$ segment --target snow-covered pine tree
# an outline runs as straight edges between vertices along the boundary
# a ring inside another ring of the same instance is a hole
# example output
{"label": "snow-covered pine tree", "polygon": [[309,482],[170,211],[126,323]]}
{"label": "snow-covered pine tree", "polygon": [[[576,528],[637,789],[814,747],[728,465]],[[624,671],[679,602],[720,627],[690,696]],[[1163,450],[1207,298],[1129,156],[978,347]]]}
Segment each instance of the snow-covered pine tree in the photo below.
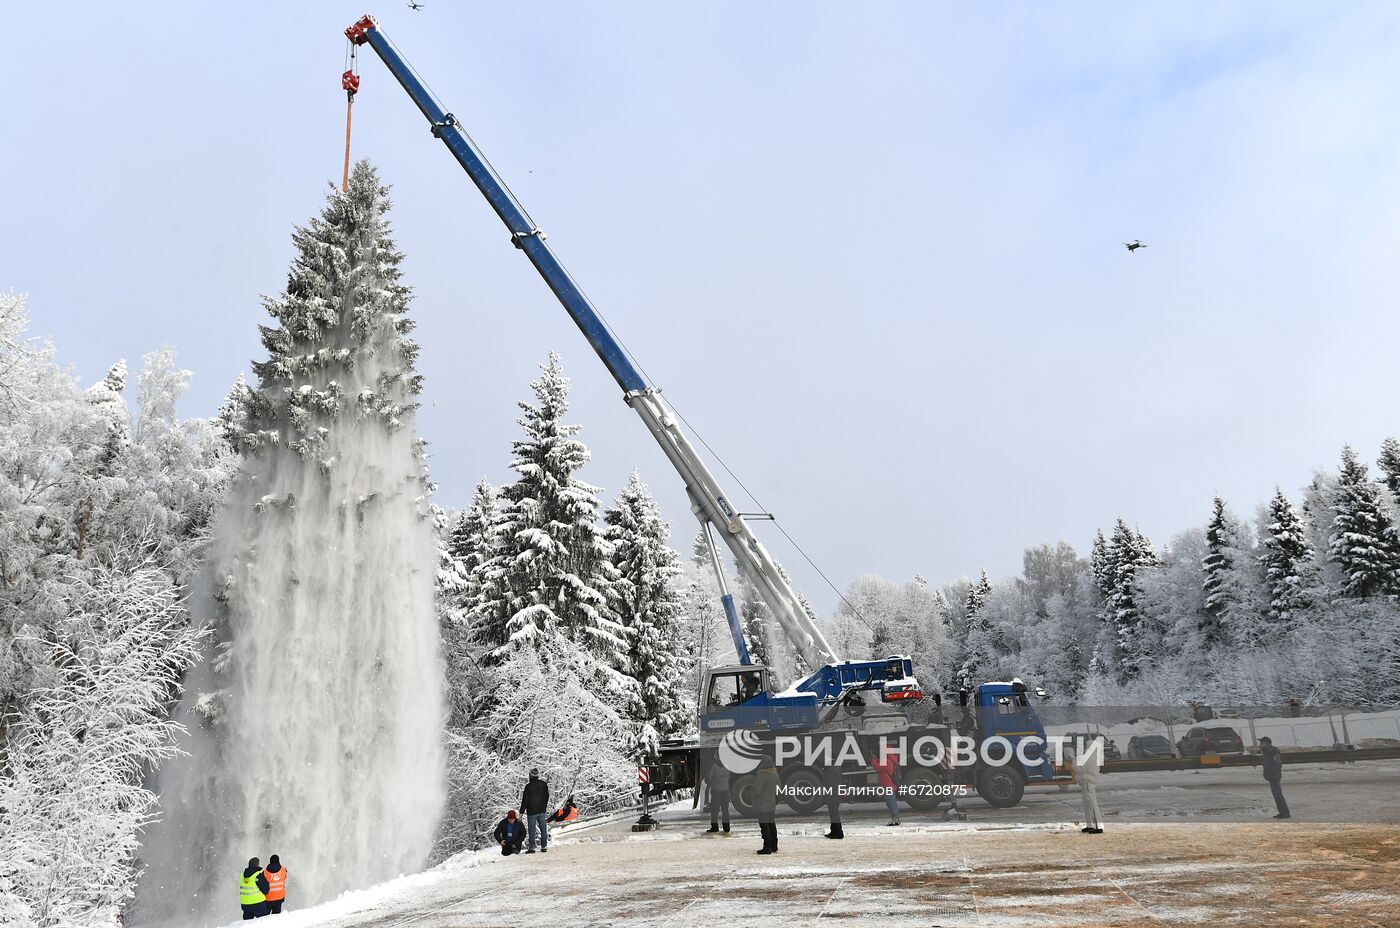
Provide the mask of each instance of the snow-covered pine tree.
{"label": "snow-covered pine tree", "polygon": [[460,597],[461,609],[467,621],[470,649],[475,656],[488,655],[508,641],[508,597],[505,589],[506,569],[500,553],[502,524],[500,492],[483,477],[476,485],[471,503],[452,527],[449,546],[453,556],[462,566],[465,578]]}
{"label": "snow-covered pine tree", "polygon": [[1336,490],[1328,553],[1331,560],[1341,568],[1344,576],[1340,593],[1352,599],[1400,592],[1400,531],[1384,510],[1382,504],[1382,487],[1369,477],[1367,468],[1350,446],[1344,446]]}
{"label": "snow-covered pine tree", "polygon": [[1112,594],[1116,580],[1113,575],[1113,560],[1111,556],[1109,545],[1101,528],[1095,534],[1090,557],[1090,573],[1096,588],[1106,601]]}
{"label": "snow-covered pine tree", "polygon": [[742,629],[752,661],[771,667],[774,651],[770,637],[773,624],[770,608],[742,567],[736,563],[735,568],[736,581],[735,588]]}
{"label": "snow-covered pine tree", "polygon": [[244,375],[240,372],[221,405],[215,418],[214,423],[219,433],[230,446],[236,448],[240,447],[242,438],[245,432],[248,413],[250,388],[246,382]]}
{"label": "snow-covered pine tree", "polygon": [[1109,545],[1107,575],[1112,577],[1113,583],[1107,602],[1107,615],[1113,630],[1115,671],[1121,684],[1137,676],[1146,655],[1143,649],[1144,614],[1139,601],[1138,576],[1141,571],[1158,564],[1157,553],[1146,536],[1131,528],[1120,518],[1117,522]]}
{"label": "snow-covered pine tree", "polygon": [[699,692],[705,669],[716,664],[736,661],[723,608],[719,585],[714,573],[707,543],[701,531],[692,541],[690,558],[684,566],[685,584],[684,596],[686,621],[681,632],[690,675],[688,692],[693,699]]}
{"label": "snow-covered pine tree", "polygon": [[978,581],[969,588],[965,603],[966,627],[964,658],[956,676],[957,687],[961,690],[971,690],[979,681],[979,676],[991,659],[988,624],[983,611],[992,592],[992,586],[984,568],[981,573]]}
{"label": "snow-covered pine tree", "polygon": [[1204,613],[1201,630],[1206,648],[1214,648],[1229,637],[1226,627],[1240,605],[1237,573],[1240,554],[1238,547],[1238,525],[1219,495],[1213,499],[1213,513],[1206,530],[1207,551],[1202,563],[1203,574]]}
{"label": "snow-covered pine tree", "polygon": [[1267,514],[1261,528],[1260,559],[1268,602],[1268,614],[1274,621],[1292,625],[1308,605],[1308,591],[1312,583],[1313,565],[1312,553],[1308,545],[1306,527],[1291,501],[1276,487],[1276,492],[1268,505]]}
{"label": "snow-covered pine tree", "polygon": [[569,408],[569,380],[564,376],[559,356],[551,352],[539,378],[530,383],[536,403],[520,402],[524,438],[514,441],[511,467],[520,476],[502,489],[501,529],[497,562],[503,567],[508,637],[494,652],[495,659],[542,636],[563,638],[614,668],[621,664],[625,647],[623,630],[612,613],[607,591],[614,575],[609,546],[598,528],[598,488],[583,482],[576,474],[591,458],[585,444],[576,437],[581,427],[563,422]]}
{"label": "snow-covered pine tree", "polygon": [[1384,481],[1396,500],[1400,500],[1400,440],[1392,436],[1385,439],[1382,444],[1378,462],[1378,466],[1383,476]]}
{"label": "snow-covered pine tree", "polygon": [[660,741],[685,730],[690,722],[683,697],[685,669],[681,645],[680,624],[683,602],[676,583],[681,573],[678,554],[668,546],[670,528],[635,468],[615,502],[604,514],[612,558],[619,574],[610,587],[614,611],[625,629],[626,659],[622,669],[636,682],[636,695],[628,713],[639,726],[647,754],[656,751]]}
{"label": "snow-covered pine tree", "polygon": [[[167,770],[202,801],[178,804],[167,829],[142,847],[166,890],[143,891],[149,922],[216,920],[221,903],[212,888],[250,842],[299,836],[300,896],[308,904],[419,866],[430,849],[441,796],[443,707],[439,625],[435,599],[438,548],[428,503],[431,489],[413,422],[420,386],[409,308],[411,296],[390,231],[388,191],[370,163],[356,164],[346,193],[335,188],[318,214],[292,234],[295,247],[284,290],[263,300],[272,322],[260,328],[266,356],[252,365],[258,384],[248,392],[246,427],[238,438],[242,470],[218,529],[222,544],[208,570],[218,602],[204,602],[205,617],[218,618],[224,653],[191,709],[211,708],[212,723],[189,743],[192,758]],[[305,775],[303,757],[317,757],[314,775]],[[352,838],[374,831],[373,843]]]}

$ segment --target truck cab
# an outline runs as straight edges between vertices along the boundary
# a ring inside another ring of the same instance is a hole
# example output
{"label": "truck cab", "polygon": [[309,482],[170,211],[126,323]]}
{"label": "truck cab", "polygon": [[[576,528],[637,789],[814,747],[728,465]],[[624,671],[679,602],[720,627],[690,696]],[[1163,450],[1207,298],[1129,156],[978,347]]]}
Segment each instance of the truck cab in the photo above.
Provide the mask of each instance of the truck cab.
{"label": "truck cab", "polygon": [[816,694],[775,694],[771,691],[768,668],[758,664],[718,666],[707,672],[703,688],[699,724],[702,737],[709,732],[720,735],[735,729],[781,732],[811,728],[818,722]]}
{"label": "truck cab", "polygon": [[979,739],[983,743],[994,737],[1005,738],[1013,752],[1020,750],[1027,762],[1023,763],[1013,755],[1005,764],[987,767],[979,772],[977,783],[979,793],[993,805],[1013,805],[1019,801],[1026,782],[1053,780],[1055,775],[1052,758],[1047,750],[1046,734],[1042,723],[1030,700],[1026,685],[1018,679],[1008,682],[990,682],[976,687],[972,697]]}

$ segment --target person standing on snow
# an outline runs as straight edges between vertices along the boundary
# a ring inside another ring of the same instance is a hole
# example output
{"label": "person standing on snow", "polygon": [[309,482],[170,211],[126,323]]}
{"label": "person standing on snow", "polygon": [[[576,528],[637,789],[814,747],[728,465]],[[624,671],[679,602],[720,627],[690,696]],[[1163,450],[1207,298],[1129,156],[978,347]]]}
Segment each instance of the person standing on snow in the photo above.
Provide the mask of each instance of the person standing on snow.
{"label": "person standing on snow", "polygon": [[752,785],[752,803],[755,817],[758,820],[763,841],[763,847],[757,853],[761,855],[775,854],[779,851],[776,824],[777,791],[780,782],[774,755],[770,751],[765,753],[758,769],[753,776]]}
{"label": "person standing on snow", "polygon": [[1082,832],[1088,834],[1102,834],[1101,815],[1096,793],[1103,755],[1103,741],[1099,739],[1092,740],[1081,737],[1077,739],[1072,762],[1074,775],[1081,788],[1081,799],[1085,823]]}
{"label": "person standing on snow", "polygon": [[240,878],[240,901],[243,921],[265,916],[267,912],[266,895],[269,885],[260,866],[259,859],[255,857],[250,859]]}
{"label": "person standing on snow", "polygon": [[547,852],[548,837],[548,826],[546,819],[549,808],[549,791],[547,782],[540,778],[538,768],[532,768],[529,772],[529,778],[523,790],[520,808],[521,815],[525,817],[528,825],[528,846],[525,853],[531,854],[535,853],[536,835],[538,828],[541,853]]}
{"label": "person standing on snow", "polygon": [[279,914],[282,910],[286,895],[286,884],[288,873],[285,867],[281,866],[279,855],[274,854],[270,857],[268,866],[263,872],[269,888],[266,892],[267,914]]}
{"label": "person standing on snow", "polygon": [[720,829],[720,823],[722,817],[723,831],[726,835],[730,833],[730,807],[731,773],[716,755],[712,760],[706,780],[709,792],[708,805],[711,821],[707,834],[718,833]]}
{"label": "person standing on snow", "polygon": [[1277,819],[1290,819],[1291,813],[1281,790],[1281,781],[1283,761],[1280,749],[1274,746],[1271,738],[1267,736],[1258,738],[1263,758],[1263,777],[1270,785],[1271,790],[1278,811],[1273,817]]}
{"label": "person standing on snow", "polygon": [[901,826],[898,801],[899,768],[893,751],[887,746],[883,749],[881,759],[877,760],[873,755],[870,759],[870,765],[877,773],[879,785],[885,792],[885,801],[891,817],[888,826]]}
{"label": "person standing on snow", "polygon": [[493,836],[502,850],[502,857],[520,853],[526,837],[525,825],[517,818],[516,810],[507,810],[506,816],[497,824]]}
{"label": "person standing on snow", "polygon": [[840,814],[840,792],[843,785],[843,765],[832,755],[823,766],[823,783],[825,791],[830,824],[829,832],[824,836],[829,839],[844,839],[844,834]]}

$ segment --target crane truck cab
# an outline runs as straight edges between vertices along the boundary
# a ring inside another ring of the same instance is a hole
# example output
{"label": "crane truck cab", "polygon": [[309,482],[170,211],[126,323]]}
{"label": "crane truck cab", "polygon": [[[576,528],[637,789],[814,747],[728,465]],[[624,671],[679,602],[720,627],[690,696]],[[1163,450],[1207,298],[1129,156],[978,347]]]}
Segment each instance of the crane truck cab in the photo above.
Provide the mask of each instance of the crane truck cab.
{"label": "crane truck cab", "polygon": [[878,695],[880,704],[903,705],[921,700],[923,694],[912,671],[912,659],[901,654],[874,661],[845,661],[824,666],[781,692],[773,692],[769,670],[761,664],[744,664],[716,667],[706,672],[698,727],[703,742],[708,734],[721,736],[738,728],[777,733],[811,730],[838,716],[860,715],[865,705],[865,694]]}

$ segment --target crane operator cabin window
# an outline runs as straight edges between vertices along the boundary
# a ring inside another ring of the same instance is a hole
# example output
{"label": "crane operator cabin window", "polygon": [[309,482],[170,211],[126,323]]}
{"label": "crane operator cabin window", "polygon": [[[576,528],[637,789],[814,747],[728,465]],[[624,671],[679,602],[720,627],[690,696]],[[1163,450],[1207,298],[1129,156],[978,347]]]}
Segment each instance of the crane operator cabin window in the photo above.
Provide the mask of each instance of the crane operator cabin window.
{"label": "crane operator cabin window", "polygon": [[709,708],[721,708],[738,705],[756,696],[762,689],[761,674],[757,670],[735,673],[715,675],[712,679],[708,703]]}

